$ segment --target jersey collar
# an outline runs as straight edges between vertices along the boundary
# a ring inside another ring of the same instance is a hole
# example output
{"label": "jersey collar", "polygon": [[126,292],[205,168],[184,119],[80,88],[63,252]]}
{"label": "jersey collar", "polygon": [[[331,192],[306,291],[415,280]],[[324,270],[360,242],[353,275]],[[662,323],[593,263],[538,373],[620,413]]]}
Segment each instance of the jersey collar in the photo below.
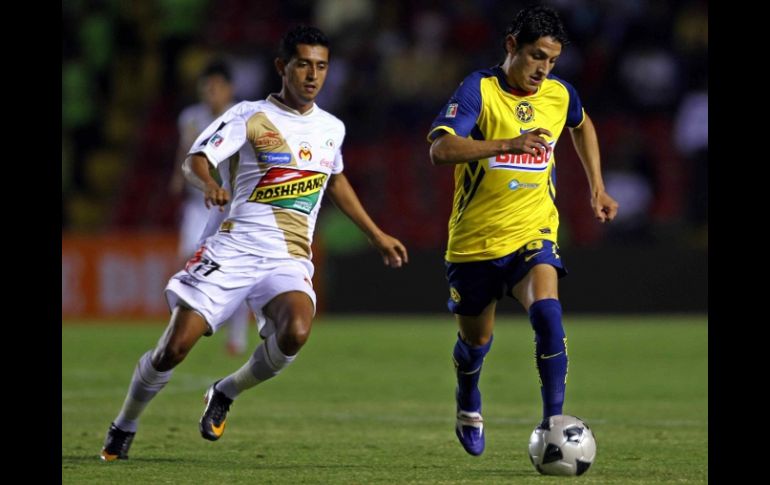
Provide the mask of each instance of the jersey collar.
{"label": "jersey collar", "polygon": [[277,96],[278,93],[272,93],[268,95],[267,100],[272,103],[276,106],[281,109],[300,116],[308,116],[314,113],[316,105],[314,102],[313,105],[309,110],[304,113],[300,113],[299,111],[289,107],[281,101],[279,99]]}
{"label": "jersey collar", "polygon": [[498,78],[501,88],[505,91],[515,96],[520,97],[530,96],[536,94],[536,91],[526,91],[515,88],[509,85],[506,76],[505,72],[499,64],[493,68],[493,70]]}

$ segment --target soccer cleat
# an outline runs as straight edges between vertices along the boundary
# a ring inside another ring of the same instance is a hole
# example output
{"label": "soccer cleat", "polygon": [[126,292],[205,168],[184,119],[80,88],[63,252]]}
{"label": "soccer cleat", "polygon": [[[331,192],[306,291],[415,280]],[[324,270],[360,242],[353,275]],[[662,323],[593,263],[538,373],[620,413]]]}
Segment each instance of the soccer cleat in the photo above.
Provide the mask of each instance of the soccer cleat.
{"label": "soccer cleat", "polygon": [[485,446],[485,437],[483,431],[483,418],[479,412],[470,412],[458,410],[456,418],[456,434],[463,448],[471,455],[477,456],[483,453]]}
{"label": "soccer cleat", "polygon": [[106,461],[112,461],[120,459],[128,459],[128,451],[135,436],[135,432],[129,432],[121,430],[113,423],[111,423],[102,449],[100,455],[101,460]]}
{"label": "soccer cleat", "polygon": [[227,414],[233,401],[220,391],[216,390],[215,386],[220,381],[217,381],[208,389],[204,396],[204,401],[207,405],[201,418],[199,424],[200,433],[203,438],[212,441],[218,440],[223,434],[225,427]]}

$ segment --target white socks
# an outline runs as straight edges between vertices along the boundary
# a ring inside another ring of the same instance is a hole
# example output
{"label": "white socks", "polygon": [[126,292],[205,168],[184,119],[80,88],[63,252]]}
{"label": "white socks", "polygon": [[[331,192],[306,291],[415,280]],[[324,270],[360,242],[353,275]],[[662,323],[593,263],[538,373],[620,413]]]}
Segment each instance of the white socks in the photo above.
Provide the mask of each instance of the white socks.
{"label": "white socks", "polygon": [[241,392],[273,377],[278,374],[296,358],[296,354],[292,356],[285,356],[278,346],[275,332],[261,344],[257,348],[247,363],[243,365],[240,369],[223,379],[216,385],[216,389],[222,392],[230,399],[235,399]]}
{"label": "white socks", "polygon": [[139,416],[152,399],[167,383],[173,373],[173,369],[165,372],[160,372],[154,369],[151,363],[152,349],[141,357],[135,368],[128,392],[118,417],[114,420],[114,424],[123,431],[136,432]]}

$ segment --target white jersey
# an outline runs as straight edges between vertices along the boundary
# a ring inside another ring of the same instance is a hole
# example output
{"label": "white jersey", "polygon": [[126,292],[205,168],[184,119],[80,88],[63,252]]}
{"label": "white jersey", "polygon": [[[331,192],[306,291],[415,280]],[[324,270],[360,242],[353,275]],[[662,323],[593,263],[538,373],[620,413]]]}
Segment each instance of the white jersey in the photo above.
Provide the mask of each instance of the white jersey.
{"label": "white jersey", "polygon": [[217,238],[242,251],[267,258],[290,258],[310,259],[312,238],[322,198],[330,175],[341,173],[343,169],[341,149],[345,134],[344,124],[339,119],[315,105],[303,115],[280,102],[273,94],[265,100],[238,103],[214,121],[199,136],[187,154],[203,153],[229,179],[223,184],[230,189],[232,196],[227,217],[219,227]]}

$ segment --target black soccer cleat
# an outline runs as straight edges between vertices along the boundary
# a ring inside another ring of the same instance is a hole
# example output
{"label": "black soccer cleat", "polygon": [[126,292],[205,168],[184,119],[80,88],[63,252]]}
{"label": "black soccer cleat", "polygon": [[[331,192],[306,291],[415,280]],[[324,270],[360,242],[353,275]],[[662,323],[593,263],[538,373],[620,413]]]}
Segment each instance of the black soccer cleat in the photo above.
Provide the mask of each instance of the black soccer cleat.
{"label": "black soccer cleat", "polygon": [[130,432],[124,431],[119,428],[113,423],[111,423],[102,449],[100,455],[101,460],[106,461],[114,461],[120,459],[128,459],[128,451],[135,436],[135,432]]}
{"label": "black soccer cleat", "polygon": [[204,401],[207,405],[201,418],[199,424],[199,429],[202,437],[207,440],[214,441],[218,440],[224,432],[227,414],[233,401],[220,391],[216,390],[215,386],[220,381],[217,381],[208,389],[204,396]]}

